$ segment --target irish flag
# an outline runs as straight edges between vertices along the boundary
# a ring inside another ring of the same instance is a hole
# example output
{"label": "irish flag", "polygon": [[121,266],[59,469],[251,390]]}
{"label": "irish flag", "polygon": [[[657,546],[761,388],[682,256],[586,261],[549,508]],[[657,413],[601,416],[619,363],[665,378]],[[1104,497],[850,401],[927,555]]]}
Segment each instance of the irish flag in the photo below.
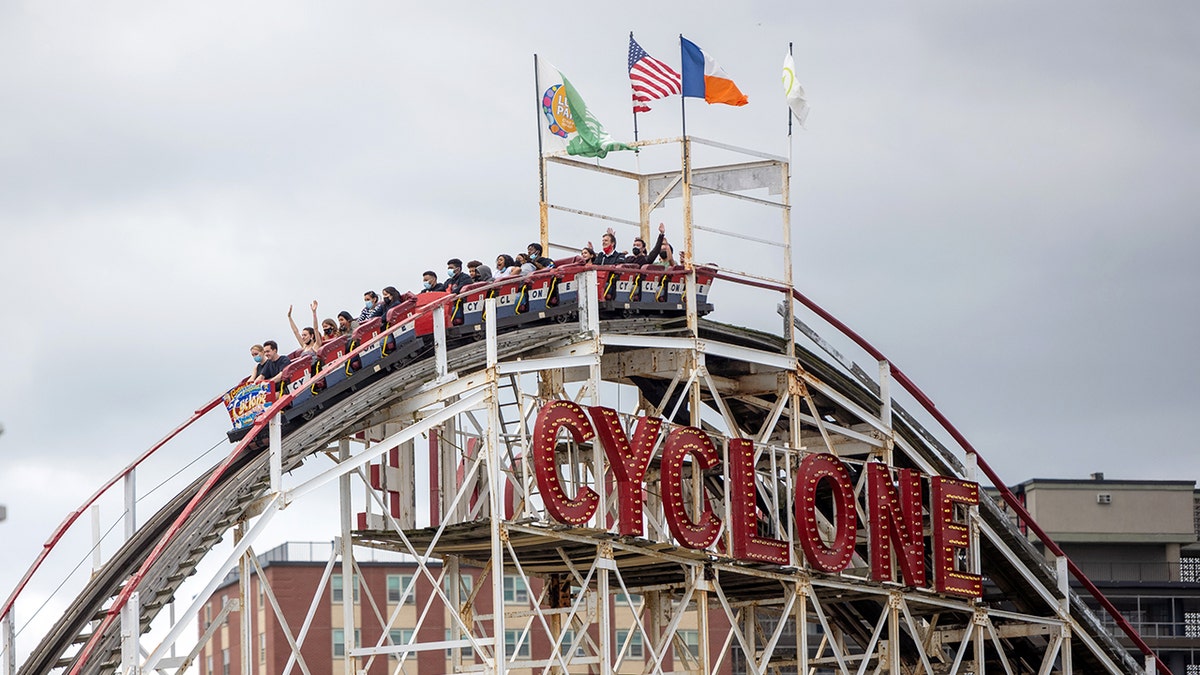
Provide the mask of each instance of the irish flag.
{"label": "irish flag", "polygon": [[695,44],[681,36],[682,68],[682,96],[704,98],[708,104],[721,103],[736,106],[742,106],[748,104],[748,99],[738,88],[719,64]]}

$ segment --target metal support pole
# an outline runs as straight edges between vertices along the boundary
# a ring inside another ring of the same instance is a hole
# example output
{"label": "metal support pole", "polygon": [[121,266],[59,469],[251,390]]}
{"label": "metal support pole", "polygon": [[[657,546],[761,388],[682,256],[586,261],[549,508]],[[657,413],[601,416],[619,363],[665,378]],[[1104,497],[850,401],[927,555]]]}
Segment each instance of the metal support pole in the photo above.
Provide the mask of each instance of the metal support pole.
{"label": "metal support pole", "polygon": [[[354,596],[357,589],[353,572],[353,551],[351,519],[352,515],[351,482],[351,473],[345,473],[338,477],[339,495],[339,512],[341,524],[341,534],[339,541],[341,550],[342,606],[343,645],[344,649],[343,660],[344,673],[351,674],[356,672],[356,658],[351,654],[358,646],[355,638],[355,617]],[[339,439],[338,462],[344,462],[350,459],[349,439]]]}
{"label": "metal support pole", "polygon": [[900,609],[904,597],[897,592],[889,594],[888,641],[888,659],[889,665],[888,672],[895,675],[901,674],[900,629],[901,614]]}
{"label": "metal support pole", "polygon": [[125,541],[129,541],[133,536],[136,531],[136,470],[131,469],[124,477],[124,500],[125,504],[124,521],[125,528],[124,529]]}
{"label": "metal support pole", "polygon": [[438,380],[446,378],[448,372],[447,361],[447,340],[445,328],[445,313],[442,307],[438,307],[433,313],[433,332],[435,345],[436,373]]}
{"label": "metal support pole", "polygon": [[808,595],[805,582],[796,586],[795,592],[799,597],[796,603],[796,623],[797,637],[796,641],[797,649],[797,673],[808,673],[809,652],[807,614]]}
{"label": "metal support pole", "polygon": [[[494,369],[498,363],[497,327],[495,319],[497,310],[497,306],[496,299],[490,297],[485,300],[485,306],[484,315],[494,319],[485,322],[486,358],[486,364],[488,369]],[[582,301],[582,292],[580,295]]]}
{"label": "metal support pole", "polygon": [[490,550],[492,570],[493,644],[494,663],[490,673],[496,675],[506,675],[508,655],[506,650],[505,631],[503,541],[505,535],[502,518],[503,473],[501,463],[502,452],[499,437],[499,393],[494,369],[488,374],[491,380],[490,395],[487,405],[488,420],[485,453],[488,472],[488,497],[490,509]]}
{"label": "metal support pole", "polygon": [[884,461],[889,466],[893,466],[894,438],[892,401],[890,393],[891,375],[889,362],[881,359],[878,363],[879,369],[879,381],[881,405],[880,420],[887,434],[884,440]]}
{"label": "metal support pole", "polygon": [[692,270],[696,257],[694,247],[694,235],[692,215],[691,160],[691,143],[689,138],[685,136],[682,140],[682,172],[681,191],[683,206],[684,248],[686,255],[685,266],[688,270]]}
{"label": "metal support pole", "polygon": [[614,600],[610,591],[610,577],[609,570],[615,568],[615,563],[611,557],[611,548],[605,547],[607,550],[600,554],[605,556],[597,563],[597,581],[598,607],[599,614],[597,623],[598,629],[598,655],[600,659],[600,675],[613,675],[613,663],[614,649],[619,645],[614,645],[613,624],[612,618]]}
{"label": "metal support pole", "polygon": [[1064,675],[1073,675],[1072,640],[1072,630],[1069,623],[1063,624],[1063,641],[1060,649],[1061,665],[1061,673]]}
{"label": "metal support pole", "polygon": [[[249,546],[241,557],[239,565],[239,587],[240,603],[241,651],[242,670],[243,675],[253,675],[253,615],[251,599],[251,576],[253,548]],[[237,523],[234,532],[234,542],[239,543],[246,533],[246,520]]]}
{"label": "metal support pole", "polygon": [[100,509],[99,505],[93,505],[91,509],[92,521],[92,538],[93,542],[92,559],[92,571],[94,575],[102,567],[101,545],[101,536]]}
{"label": "metal support pole", "polygon": [[[388,490],[399,492],[399,515],[396,520],[404,528],[414,528],[416,524],[416,504],[417,490],[415,468],[415,442],[411,441],[401,445],[399,449],[397,466],[394,470],[400,477],[400,485],[388,485]],[[389,424],[385,424],[385,437],[403,429],[402,425]],[[441,438],[445,432],[436,434],[436,438]],[[386,468],[382,472],[385,476],[390,470]],[[384,461],[385,466],[390,462]]]}
{"label": "metal support pole", "polygon": [[[970,633],[972,641],[974,663],[974,674],[983,675],[985,667],[986,656],[985,641],[985,626],[986,616],[978,611],[974,617],[972,629]],[[964,635],[965,640],[968,635]]]}
{"label": "metal support pole", "polygon": [[279,493],[282,489],[282,463],[281,430],[282,416],[278,414],[271,418],[268,425],[270,486],[272,493]]}
{"label": "metal support pole", "polygon": [[121,610],[120,617],[121,625],[120,629],[121,639],[121,661],[120,674],[125,675],[137,675],[140,671],[140,609],[139,592],[134,591],[130,596],[128,601]]}
{"label": "metal support pole", "polygon": [[[450,612],[454,615],[461,615],[462,600],[461,595],[461,575],[459,557],[455,555],[449,555],[444,559],[445,571],[445,576],[449,581],[449,591],[447,599],[450,605]],[[461,647],[455,646],[450,649],[451,657],[451,672],[457,673],[462,672],[463,660],[463,651]],[[451,618],[448,623],[449,631],[449,640],[454,641],[461,640],[464,635],[458,622]]]}
{"label": "metal support pole", "polygon": [[[783,206],[782,211],[784,266],[784,276],[785,286],[790,289],[795,287],[793,272],[792,243],[792,232],[790,214],[790,161],[781,166],[781,177],[782,187],[781,194]],[[787,346],[787,354],[790,358],[795,356],[795,338],[794,333],[795,303],[792,297],[788,296],[783,299],[786,306],[784,334]]]}
{"label": "metal support pole", "polygon": [[3,667],[2,671],[3,675],[16,675],[17,671],[16,666],[15,641],[14,614],[15,608],[10,610],[0,621],[0,640],[2,640],[3,663]]}

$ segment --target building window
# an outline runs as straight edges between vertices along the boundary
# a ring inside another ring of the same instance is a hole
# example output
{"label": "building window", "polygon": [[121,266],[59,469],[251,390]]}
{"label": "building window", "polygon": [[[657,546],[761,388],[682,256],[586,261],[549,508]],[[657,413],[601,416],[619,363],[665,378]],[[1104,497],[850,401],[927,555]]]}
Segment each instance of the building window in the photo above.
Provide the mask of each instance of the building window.
{"label": "building window", "polygon": [[[448,642],[457,639],[454,635],[454,631],[450,628],[445,628],[445,641]],[[447,647],[445,651],[446,658],[452,658],[455,647]],[[459,649],[467,650],[469,647]]]}
{"label": "building window", "polygon": [[[226,610],[229,600],[229,596],[221,596],[221,603],[222,611]],[[222,625],[227,625],[228,623],[229,612],[225,612],[223,618]]]}
{"label": "building window", "polygon": [[210,653],[206,658],[206,662],[205,675],[215,675],[214,666],[213,655]]}
{"label": "building window", "polygon": [[504,599],[505,603],[528,603],[528,591],[523,579],[511,576],[504,576]]}
{"label": "building window", "polygon": [[[330,577],[331,591],[331,602],[342,602],[343,598],[343,579],[341,574],[335,574]],[[353,602],[358,603],[360,599],[359,586],[359,581],[357,575],[352,576],[353,594]]]}
{"label": "building window", "polygon": [[1193,583],[1200,582],[1200,557],[1182,557],[1180,560],[1180,581]]}
{"label": "building window", "polygon": [[[207,628],[212,622],[212,605],[211,601],[205,604],[204,620],[202,628]],[[212,675],[211,666],[208,672],[210,674],[208,675]]]}
{"label": "building window", "polygon": [[[560,653],[564,656],[571,656],[571,646],[575,641],[575,634],[573,630],[566,630],[563,634],[563,638],[560,647]],[[581,657],[586,655],[584,647],[585,642],[581,641],[572,654],[577,657]]]}
{"label": "building window", "polygon": [[230,664],[230,652],[228,648],[224,648],[222,652],[223,675],[230,675],[231,671]]}
{"label": "building window", "polygon": [[257,585],[257,595],[259,608],[265,607],[265,580],[260,578]]}
{"label": "building window", "polygon": [[515,656],[528,658],[530,654],[529,639],[519,642],[522,631],[518,630],[505,630],[505,647],[506,655],[510,657]]}
{"label": "building window", "polygon": [[[332,629],[333,651],[333,657],[344,657],[346,653],[345,640],[345,634],[344,629]],[[360,634],[360,629],[354,629],[354,645],[359,644]]]}
{"label": "building window", "polygon": [[615,600],[618,606],[627,607],[631,605],[635,607],[639,605],[642,601],[642,597],[640,594],[632,593],[627,595],[621,591],[615,594]]}
{"label": "building window", "polygon": [[[407,574],[399,575],[387,575],[387,601],[390,603],[399,603],[403,592],[413,580],[413,575]],[[415,604],[415,586],[405,600],[404,604],[409,605]]]}
{"label": "building window", "polygon": [[[400,646],[407,645],[413,641],[414,633],[414,629],[391,629],[389,632],[389,639],[392,646]],[[393,659],[399,659],[399,654],[392,654],[388,655]]]}
{"label": "building window", "polygon": [[1200,637],[1200,612],[1185,611],[1183,615],[1184,619],[1184,636],[1188,638],[1195,638]]}
{"label": "building window", "polygon": [[258,643],[259,655],[258,662],[261,664],[265,664],[266,660],[266,637],[265,632],[260,632]]}
{"label": "building window", "polygon": [[[683,643],[692,657],[698,658],[699,654],[699,642],[697,630],[679,630],[676,635]],[[677,646],[676,655],[680,654]]]}
{"label": "building window", "polygon": [[[459,591],[460,593],[460,602],[466,600],[470,595],[473,589],[473,577],[465,575],[460,575]],[[443,590],[449,599],[450,593],[453,586],[453,581],[448,574],[443,579]]]}
{"label": "building window", "polygon": [[616,631],[617,645],[617,649],[619,650],[625,647],[626,642],[628,641],[628,648],[626,652],[626,656],[632,658],[643,658],[644,654],[643,647],[642,636],[639,631],[633,631],[622,629]]}

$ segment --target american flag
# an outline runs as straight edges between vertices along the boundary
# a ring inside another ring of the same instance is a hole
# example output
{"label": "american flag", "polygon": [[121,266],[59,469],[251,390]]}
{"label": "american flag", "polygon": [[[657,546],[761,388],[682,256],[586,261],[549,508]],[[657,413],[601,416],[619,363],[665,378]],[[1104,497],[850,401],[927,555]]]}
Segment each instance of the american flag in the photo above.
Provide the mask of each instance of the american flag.
{"label": "american flag", "polygon": [[628,67],[632,88],[633,112],[648,112],[650,108],[647,102],[681,92],[681,76],[666,64],[653,58],[636,42],[631,33],[629,46]]}

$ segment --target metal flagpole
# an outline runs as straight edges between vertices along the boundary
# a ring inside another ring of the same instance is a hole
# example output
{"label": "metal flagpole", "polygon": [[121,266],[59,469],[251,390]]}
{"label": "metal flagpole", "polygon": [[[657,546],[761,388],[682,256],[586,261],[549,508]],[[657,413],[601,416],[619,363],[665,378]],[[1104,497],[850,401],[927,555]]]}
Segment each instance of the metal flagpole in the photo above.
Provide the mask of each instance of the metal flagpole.
{"label": "metal flagpole", "polygon": [[[786,95],[787,93],[785,90],[785,105],[787,106],[789,151],[788,159],[790,168],[791,156],[791,143],[793,128],[793,116],[790,105],[787,105]],[[789,40],[789,55],[793,55],[793,43]]]}
{"label": "metal flagpole", "polygon": [[542,135],[542,120],[541,99],[542,93],[539,80],[538,56],[535,52],[534,57],[535,103],[535,120],[537,124],[537,136],[539,179],[539,240],[545,253],[549,253],[548,216],[546,180],[546,167],[543,148]]}
{"label": "metal flagpole", "polygon": [[[632,93],[632,79],[631,81],[631,106],[633,113],[633,127],[635,143],[639,140],[638,119],[637,107],[636,102],[633,98]],[[629,34],[630,44],[632,46],[634,39],[633,33],[631,30]],[[635,156],[640,152],[640,148],[635,147]]]}
{"label": "metal flagpole", "polygon": [[680,93],[681,103],[681,134],[684,139],[686,139],[686,96],[683,90],[682,73],[683,68],[682,35],[681,33],[679,36],[680,43],[681,65],[681,89]]}

